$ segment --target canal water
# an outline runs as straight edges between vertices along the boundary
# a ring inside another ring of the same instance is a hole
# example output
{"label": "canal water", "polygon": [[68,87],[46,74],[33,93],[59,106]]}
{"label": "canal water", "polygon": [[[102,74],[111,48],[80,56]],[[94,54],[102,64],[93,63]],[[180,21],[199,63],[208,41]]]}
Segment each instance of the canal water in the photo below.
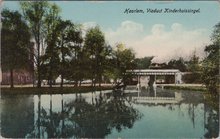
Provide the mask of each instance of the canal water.
{"label": "canal water", "polygon": [[205,98],[203,92],[182,91],[177,91],[157,89],[156,91],[151,91],[147,90],[140,92],[131,92],[127,91],[122,94],[118,92],[108,91],[100,91],[84,93],[44,95],[5,95],[1,94],[1,136],[7,138],[209,138],[218,136],[219,128],[219,116],[216,108],[213,107]]}

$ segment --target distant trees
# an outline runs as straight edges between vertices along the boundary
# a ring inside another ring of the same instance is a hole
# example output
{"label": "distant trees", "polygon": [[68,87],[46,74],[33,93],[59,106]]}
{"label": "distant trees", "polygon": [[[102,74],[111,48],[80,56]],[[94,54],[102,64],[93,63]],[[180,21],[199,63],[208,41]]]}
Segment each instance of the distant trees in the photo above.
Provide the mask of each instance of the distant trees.
{"label": "distant trees", "polygon": [[203,82],[201,80],[201,62],[203,61],[199,60],[199,56],[196,55],[196,51],[193,51],[192,56],[191,56],[189,61],[187,61],[187,71],[191,72],[191,74],[185,75],[185,79],[187,82],[188,83],[199,83]]}
{"label": "distant trees", "polygon": [[176,60],[174,59],[170,60],[168,63],[166,68],[177,69],[178,69],[182,72],[188,71],[187,70],[186,61],[183,61],[185,60],[181,57],[178,57],[180,58]]}
{"label": "distant trees", "polygon": [[138,58],[137,57],[134,61],[136,65],[136,68],[139,69],[148,69],[151,64],[151,60],[155,57],[152,56],[150,57]]}
{"label": "distant trees", "polygon": [[14,87],[13,80],[13,76],[14,70],[30,66],[30,57],[29,53],[31,52],[31,44],[30,40],[31,36],[28,27],[20,13],[17,11],[10,11],[6,9],[5,8],[2,12],[2,24],[1,45],[1,62],[3,71],[10,71],[10,82],[11,87]]}

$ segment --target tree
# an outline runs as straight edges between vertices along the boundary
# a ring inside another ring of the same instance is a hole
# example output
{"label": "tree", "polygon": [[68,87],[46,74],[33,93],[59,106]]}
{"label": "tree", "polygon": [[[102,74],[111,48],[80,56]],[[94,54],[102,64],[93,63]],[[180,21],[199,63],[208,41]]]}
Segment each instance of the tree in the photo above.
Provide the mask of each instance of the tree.
{"label": "tree", "polygon": [[48,64],[48,79],[50,87],[52,87],[52,81],[56,79],[58,76],[58,72],[59,58],[59,54],[57,45],[58,39],[60,32],[61,31],[59,27],[57,27],[59,23],[59,14],[60,10],[58,6],[54,4],[48,6],[50,6],[50,9],[46,17],[45,22],[46,26],[46,30],[47,32],[45,38],[46,46],[46,51],[44,56],[44,61],[41,61],[47,64]]}
{"label": "tree", "polygon": [[78,81],[81,81],[82,77],[81,67],[82,61],[81,63],[82,54],[81,56],[82,48],[82,44],[83,42],[82,33],[80,28],[81,27],[73,24],[72,25],[69,31],[68,32],[68,36],[69,46],[72,51],[71,61],[70,68],[71,69],[70,73],[72,77],[72,78],[75,82],[75,86],[78,86]]}
{"label": "tree", "polygon": [[45,47],[44,45],[45,31],[46,29],[45,24],[45,20],[49,9],[48,2],[44,1],[36,1],[34,2],[22,2],[20,3],[23,13],[24,17],[25,17],[29,27],[31,29],[32,35],[35,41],[36,45],[36,46],[33,56],[34,54],[35,63],[37,70],[37,81],[38,79],[37,87],[41,87],[41,65],[42,63],[41,56],[44,51]]}
{"label": "tree", "polygon": [[126,70],[131,70],[135,68],[135,64],[134,60],[135,58],[135,54],[132,49],[130,49],[126,48],[124,44],[120,43],[116,45],[116,50],[114,50],[113,55],[113,67],[114,67],[112,76],[113,75],[116,86],[116,88],[123,84],[125,85],[126,80],[131,76],[127,74],[126,75]]}
{"label": "tree", "polygon": [[91,64],[90,62],[92,76],[93,86],[95,86],[97,81],[99,81],[99,86],[101,82],[101,78],[103,74],[102,66],[103,64],[103,58],[105,57],[104,52],[106,46],[105,43],[105,39],[104,35],[101,30],[100,30],[98,26],[94,27],[96,28],[92,28],[87,31],[85,38],[85,43],[84,50],[88,55],[88,56],[91,60]]}
{"label": "tree", "polygon": [[60,65],[59,70],[59,72],[61,76],[61,82],[60,86],[63,87],[63,82],[65,74],[66,69],[68,69],[68,62],[67,57],[69,56],[70,58],[71,54],[71,51],[69,35],[69,29],[70,31],[73,25],[71,22],[72,21],[67,20],[65,21],[60,19],[57,26],[57,30],[59,30],[59,34],[57,46],[59,47],[59,53],[61,61],[59,67]]}
{"label": "tree", "polygon": [[150,64],[151,66],[151,61],[154,57],[152,55],[151,57],[137,58],[135,60],[137,70],[138,69],[145,69],[149,68]]}
{"label": "tree", "polygon": [[202,80],[203,82],[206,86],[209,91],[214,94],[217,95],[219,94],[219,61],[220,57],[219,55],[220,49],[219,51],[220,43],[220,23],[216,24],[218,25],[215,25],[213,33],[211,37],[212,42],[213,43],[205,47],[205,51],[207,54],[207,55],[203,61],[202,70]]}
{"label": "tree", "polygon": [[27,25],[21,15],[18,11],[11,11],[4,9],[2,12],[2,25],[1,54],[2,69],[7,71],[10,70],[11,86],[11,87],[15,86],[13,84],[13,73],[15,69],[18,69],[27,67],[30,59],[29,55],[30,49],[31,51],[30,45],[31,47],[30,37],[31,37],[28,26]]}
{"label": "tree", "polygon": [[182,57],[178,57],[180,58],[178,60],[174,59],[173,59],[168,62],[168,64],[166,68],[173,69],[178,69],[182,72],[183,72],[187,71],[187,67],[185,63],[186,63]]}
{"label": "tree", "polygon": [[193,51],[193,53],[190,59],[187,63],[187,70],[192,73],[184,76],[185,80],[189,83],[201,83],[201,67],[200,63],[199,58],[196,54],[196,51]]}

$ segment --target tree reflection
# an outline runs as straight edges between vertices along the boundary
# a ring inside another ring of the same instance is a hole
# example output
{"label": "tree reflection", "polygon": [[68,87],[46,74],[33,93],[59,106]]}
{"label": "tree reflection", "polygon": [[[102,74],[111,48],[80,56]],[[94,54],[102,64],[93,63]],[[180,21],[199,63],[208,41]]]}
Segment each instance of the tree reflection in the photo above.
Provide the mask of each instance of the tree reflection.
{"label": "tree reflection", "polygon": [[217,95],[213,95],[209,93],[207,93],[207,95],[206,93],[204,97],[205,99],[205,105],[204,109],[205,113],[205,125],[206,133],[204,135],[205,138],[217,138],[219,134],[219,94]]}
{"label": "tree reflection", "polygon": [[[44,108],[39,109],[40,115],[36,122],[37,128],[34,128],[40,130],[38,136],[33,136],[37,134],[31,134],[27,137],[44,137],[53,138],[57,137],[66,138],[74,137],[79,138],[103,138],[107,135],[110,134],[113,128],[117,129],[118,132],[126,128],[131,128],[136,120],[140,119],[142,115],[141,115],[139,111],[133,108],[130,104],[128,100],[123,97],[115,96],[111,96],[103,95],[101,92],[100,95],[92,98],[92,102],[90,103],[84,99],[81,95],[76,95],[76,99],[68,103],[64,104],[63,100],[62,98],[61,105],[61,112],[52,112],[52,105],[50,105],[50,111],[48,114]],[[49,104],[52,104],[52,99]]]}

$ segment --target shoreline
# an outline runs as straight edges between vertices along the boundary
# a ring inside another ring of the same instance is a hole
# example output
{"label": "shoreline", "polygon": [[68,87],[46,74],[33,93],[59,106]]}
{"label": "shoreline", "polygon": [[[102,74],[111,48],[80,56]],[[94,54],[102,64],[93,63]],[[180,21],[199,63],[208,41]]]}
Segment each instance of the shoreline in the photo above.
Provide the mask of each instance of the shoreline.
{"label": "shoreline", "polygon": [[86,86],[82,86],[80,87],[62,87],[64,88],[58,87],[51,87],[53,88],[47,87],[43,87],[39,88],[33,87],[24,87],[6,88],[1,88],[1,94],[5,95],[8,94],[27,94],[31,95],[44,94],[66,94],[83,93],[95,91],[106,90],[111,90],[112,88],[113,87],[106,86],[96,87]]}
{"label": "shoreline", "polygon": [[[65,86],[61,88],[62,87],[55,86],[51,88],[47,86],[44,86],[40,88],[30,86],[26,86],[22,85],[24,86],[17,86],[13,88],[6,87],[2,87],[1,85],[1,94],[5,95],[6,94],[34,94],[32,95],[41,94],[66,94],[83,93],[95,91],[108,90],[112,90],[113,88],[113,86],[107,85],[103,85],[100,87],[94,87],[86,85],[78,87],[70,86]],[[158,85],[157,87],[166,89],[175,90],[181,90],[196,91],[200,91],[204,92],[207,90],[204,85],[198,84],[159,84]]]}
{"label": "shoreline", "polygon": [[206,88],[202,86],[203,87],[193,86],[165,86],[164,89],[178,90],[182,90],[195,91],[203,91],[204,92],[208,90]]}
{"label": "shoreline", "polygon": [[202,84],[159,84],[158,87],[161,87],[165,89],[180,90],[197,91],[203,91],[203,92],[207,91],[206,87]]}

